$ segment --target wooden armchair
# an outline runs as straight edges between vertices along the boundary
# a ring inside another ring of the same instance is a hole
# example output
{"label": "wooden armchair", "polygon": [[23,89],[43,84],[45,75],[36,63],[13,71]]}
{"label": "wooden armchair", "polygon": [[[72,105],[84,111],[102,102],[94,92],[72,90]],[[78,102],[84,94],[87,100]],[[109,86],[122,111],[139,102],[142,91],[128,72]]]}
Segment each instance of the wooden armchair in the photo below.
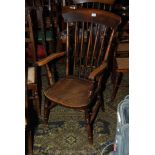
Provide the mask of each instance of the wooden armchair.
{"label": "wooden armchair", "polygon": [[[58,104],[67,108],[79,109],[79,110],[84,112],[88,131],[88,137],[89,143],[93,144],[93,123],[100,107],[103,106],[103,90],[105,82],[104,80],[107,72],[110,58],[111,48],[112,42],[115,35],[116,30],[121,21],[119,16],[113,14],[105,11],[101,11],[96,9],[89,9],[79,8],[79,9],[64,13],[63,14],[64,21],[67,23],[67,38],[66,51],[58,53],[55,53],[37,62],[37,66],[46,66],[48,75],[49,82],[50,86],[44,92],[45,98],[44,111],[44,115],[45,123],[48,123],[49,114],[51,109]],[[65,56],[66,60],[66,77],[63,79],[61,79],[54,84],[51,79],[52,75],[48,63],[57,59],[64,56]]]}

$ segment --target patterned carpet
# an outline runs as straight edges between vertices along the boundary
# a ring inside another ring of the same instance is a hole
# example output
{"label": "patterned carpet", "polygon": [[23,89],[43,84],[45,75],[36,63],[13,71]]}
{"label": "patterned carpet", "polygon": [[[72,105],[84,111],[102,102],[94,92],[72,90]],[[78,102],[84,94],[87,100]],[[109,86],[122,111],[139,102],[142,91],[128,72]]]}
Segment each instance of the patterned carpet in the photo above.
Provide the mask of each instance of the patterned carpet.
{"label": "patterned carpet", "polygon": [[[105,101],[105,113],[101,109],[94,123],[94,145],[88,145],[87,134],[85,127],[84,114],[81,112],[65,108],[58,106],[53,109],[50,114],[49,123],[48,127],[44,126],[43,121],[40,121],[36,129],[34,137],[34,155],[100,155],[104,144],[108,141],[112,141],[115,135],[116,125],[117,120],[116,115],[117,104],[129,93],[128,87],[120,87],[120,88],[117,94],[115,102],[112,105],[110,102],[111,88],[111,84],[108,80],[104,95]],[[122,83],[128,83],[128,75],[124,76]]]}

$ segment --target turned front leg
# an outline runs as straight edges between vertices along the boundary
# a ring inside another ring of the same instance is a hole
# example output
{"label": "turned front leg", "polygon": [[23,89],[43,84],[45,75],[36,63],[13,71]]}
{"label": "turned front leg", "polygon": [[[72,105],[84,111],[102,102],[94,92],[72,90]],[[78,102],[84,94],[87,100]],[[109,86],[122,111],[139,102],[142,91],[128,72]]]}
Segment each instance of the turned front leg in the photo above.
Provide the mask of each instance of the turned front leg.
{"label": "turned front leg", "polygon": [[85,112],[85,116],[87,128],[88,136],[88,140],[90,144],[93,144],[93,127],[90,121],[91,119],[90,120],[91,116],[90,112],[86,111]]}

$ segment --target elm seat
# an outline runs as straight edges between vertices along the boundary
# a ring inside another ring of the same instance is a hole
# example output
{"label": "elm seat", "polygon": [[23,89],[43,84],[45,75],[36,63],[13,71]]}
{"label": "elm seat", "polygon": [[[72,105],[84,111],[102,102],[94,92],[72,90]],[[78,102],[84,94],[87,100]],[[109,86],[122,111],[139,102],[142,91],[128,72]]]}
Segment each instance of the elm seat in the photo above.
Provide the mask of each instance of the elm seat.
{"label": "elm seat", "polygon": [[88,99],[90,87],[90,83],[92,82],[88,81],[79,79],[63,79],[61,80],[60,80],[56,83],[55,83],[53,87],[48,88],[44,93],[46,97],[54,102],[61,104],[67,107],[78,108],[82,108],[87,106],[88,104]]}

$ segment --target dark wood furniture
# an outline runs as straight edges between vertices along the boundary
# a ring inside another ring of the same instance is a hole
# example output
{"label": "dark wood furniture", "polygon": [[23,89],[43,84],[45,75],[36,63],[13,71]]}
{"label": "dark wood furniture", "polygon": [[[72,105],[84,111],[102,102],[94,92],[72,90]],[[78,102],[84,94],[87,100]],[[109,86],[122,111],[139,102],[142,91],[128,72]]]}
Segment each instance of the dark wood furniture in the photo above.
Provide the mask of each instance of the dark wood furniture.
{"label": "dark wood furniture", "polygon": [[31,16],[31,11],[30,9],[26,9],[25,12],[26,12],[25,15],[25,48],[26,52],[25,50],[26,54],[25,52],[26,56],[26,61],[28,65],[28,63],[30,64],[34,64],[36,61],[36,50],[35,39],[33,31],[33,26]]}
{"label": "dark wood furniture", "polygon": [[39,117],[40,115],[40,99],[38,93],[38,81],[37,74],[38,69],[35,65],[36,59],[37,61],[36,50],[36,44],[34,35],[33,30],[33,26],[31,16],[31,9],[26,9],[26,20],[25,24],[26,24],[25,30],[26,32],[25,37],[26,55],[26,74],[26,85],[28,93],[32,95],[28,95],[29,99],[33,100],[34,107]]}
{"label": "dark wood furniture", "polygon": [[116,53],[116,57],[124,57],[128,58],[129,56],[129,22],[125,22],[127,23],[121,27],[119,31],[118,42],[118,47]]}
{"label": "dark wood furniture", "polygon": [[[67,24],[67,36],[66,51],[53,54],[44,59],[37,62],[37,66],[46,66],[50,86],[44,91],[45,98],[44,111],[44,116],[45,122],[47,125],[50,111],[54,106],[59,105],[63,106],[67,108],[77,109],[84,112],[88,131],[88,139],[90,144],[94,143],[93,142],[93,123],[100,107],[104,108],[103,97],[103,91],[105,84],[105,79],[108,69],[110,58],[112,51],[111,45],[116,32],[117,28],[121,21],[120,17],[116,15],[109,12],[103,11],[96,9],[89,9],[81,8],[63,13],[64,20]],[[51,62],[55,62],[59,58],[64,57],[65,55],[66,61],[66,77],[60,80],[53,84],[51,78],[53,76],[50,70],[48,63]]]}
{"label": "dark wood furniture", "polygon": [[121,85],[121,83],[123,75],[129,72],[129,22],[126,22],[126,24],[122,25],[121,26],[119,29],[117,43],[118,44],[117,48],[115,52],[113,64],[112,71],[111,80],[112,78],[113,89],[111,98],[111,102],[113,102],[114,101],[118,90]]}
{"label": "dark wood furniture", "polygon": [[[28,87],[26,82],[25,85],[25,90],[26,88],[25,95],[25,155],[33,155],[33,147],[34,137],[34,133],[35,129],[38,124],[38,116],[37,111],[36,111],[32,101],[29,95],[29,92]],[[27,81],[27,77],[26,75],[26,80],[24,81]]]}
{"label": "dark wood furniture", "polygon": [[53,52],[55,52],[54,46],[56,41],[56,34],[54,19],[53,11],[51,10],[52,4],[50,6],[46,5],[32,6],[27,6],[26,9],[26,16],[29,12],[29,15],[31,19],[32,28],[35,42],[35,46],[36,50],[35,49],[36,60],[37,60],[41,58],[45,57]]}
{"label": "dark wood furniture", "polygon": [[[37,85],[33,83],[30,83],[33,81],[30,81],[28,74],[30,74],[29,67],[27,70],[26,68],[25,81],[25,155],[33,155],[33,148],[34,132],[36,127],[37,127],[40,114],[40,107],[38,107],[38,98],[37,94],[36,96],[32,96],[33,94],[35,95],[35,93],[34,89],[38,89],[36,87]],[[34,69],[33,72],[34,73],[35,73]],[[33,69],[33,67],[30,68]],[[28,83],[29,81],[29,85]],[[31,72],[32,74],[32,71]]]}
{"label": "dark wood furniture", "polygon": [[28,155],[33,155],[33,139],[31,127],[30,122],[29,107],[27,95],[26,93],[26,97],[24,98],[26,98],[25,105],[25,154]]}
{"label": "dark wood furniture", "polygon": [[111,98],[111,102],[113,102],[116,96],[118,90],[121,83],[121,82],[123,75],[124,74],[129,72],[129,58],[122,57],[120,58],[114,57],[114,61],[112,73],[112,77],[111,80],[112,78],[113,89]]}
{"label": "dark wood furniture", "polygon": [[122,22],[118,29],[118,38],[119,46],[117,50],[116,57],[129,57],[129,52],[128,48],[129,44],[129,0],[117,0],[114,6],[113,12],[118,15],[122,18]]}
{"label": "dark wood furniture", "polygon": [[40,116],[41,112],[41,107],[38,93],[38,89],[37,76],[37,70],[36,72],[37,68],[35,67],[28,67],[27,83],[27,89],[30,95],[29,94],[29,99],[33,100],[33,105],[35,110],[38,115],[38,117]]}

